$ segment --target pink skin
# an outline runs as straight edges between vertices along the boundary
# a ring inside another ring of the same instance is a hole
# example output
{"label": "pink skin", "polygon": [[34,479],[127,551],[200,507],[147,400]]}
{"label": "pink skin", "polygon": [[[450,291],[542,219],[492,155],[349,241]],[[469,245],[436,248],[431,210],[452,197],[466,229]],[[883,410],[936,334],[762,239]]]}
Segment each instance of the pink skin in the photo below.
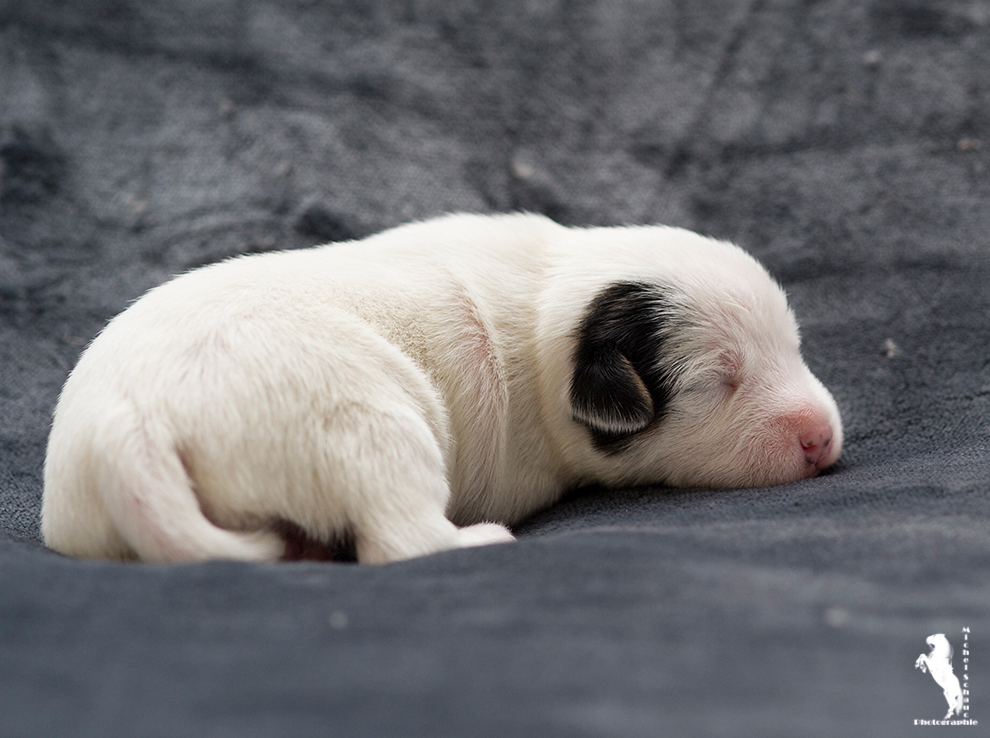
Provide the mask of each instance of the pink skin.
{"label": "pink skin", "polygon": [[[754,411],[742,444],[733,455],[738,459],[750,458],[756,462],[751,468],[752,478],[751,482],[742,481],[744,485],[776,484],[814,477],[836,462],[841,452],[841,425],[838,430],[832,426],[832,414],[815,397],[807,397],[800,400],[784,400],[781,404],[789,404],[791,408],[760,422],[759,411]],[[726,483],[740,483],[731,477]]]}
{"label": "pink skin", "polygon": [[807,465],[805,472],[808,477],[814,476],[837,461],[838,452],[833,443],[833,429],[826,415],[812,406],[806,409],[791,414],[783,420],[790,427],[787,433],[797,440]]}
{"label": "pink skin", "polygon": [[812,465],[818,470],[822,470],[831,464],[832,429],[826,422],[806,429],[800,434],[800,443],[808,463]]}

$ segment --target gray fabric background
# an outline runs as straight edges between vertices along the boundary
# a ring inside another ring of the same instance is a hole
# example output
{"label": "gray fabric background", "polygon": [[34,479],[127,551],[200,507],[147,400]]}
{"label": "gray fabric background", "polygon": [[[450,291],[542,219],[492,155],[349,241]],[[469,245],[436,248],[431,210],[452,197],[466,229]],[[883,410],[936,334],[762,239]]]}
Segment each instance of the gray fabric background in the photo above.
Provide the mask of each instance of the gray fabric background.
{"label": "gray fabric background", "polygon": [[[912,666],[930,633],[947,633],[961,674],[962,627],[971,628],[972,717],[990,724],[990,3],[981,0],[521,1],[264,2],[260,0],[0,0],[0,736],[328,736],[906,736],[947,709],[937,684]],[[579,224],[668,223],[735,240],[763,260],[786,287],[803,328],[806,360],[837,398],[847,427],[845,457],[833,474],[761,491],[585,490],[520,526],[518,545],[448,553],[379,568],[315,563],[149,567],[71,561],[43,549],[38,528],[44,443],[56,394],[83,346],[113,314],[168,275],[234,254],[338,240],[450,211],[530,209]]]}

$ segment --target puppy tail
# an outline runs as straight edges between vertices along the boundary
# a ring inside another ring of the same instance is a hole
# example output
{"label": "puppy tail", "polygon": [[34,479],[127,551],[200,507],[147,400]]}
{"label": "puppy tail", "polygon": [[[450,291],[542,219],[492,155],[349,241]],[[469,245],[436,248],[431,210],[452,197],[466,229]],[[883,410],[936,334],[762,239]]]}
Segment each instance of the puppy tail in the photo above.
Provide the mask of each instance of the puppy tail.
{"label": "puppy tail", "polygon": [[122,408],[114,420],[105,424],[99,436],[92,439],[93,447],[102,451],[96,461],[96,480],[109,513],[118,531],[140,560],[155,563],[224,559],[267,561],[280,559],[285,549],[284,541],[272,531],[236,531],[220,528],[209,520],[203,512],[173,438],[166,427],[139,417],[132,408]]}

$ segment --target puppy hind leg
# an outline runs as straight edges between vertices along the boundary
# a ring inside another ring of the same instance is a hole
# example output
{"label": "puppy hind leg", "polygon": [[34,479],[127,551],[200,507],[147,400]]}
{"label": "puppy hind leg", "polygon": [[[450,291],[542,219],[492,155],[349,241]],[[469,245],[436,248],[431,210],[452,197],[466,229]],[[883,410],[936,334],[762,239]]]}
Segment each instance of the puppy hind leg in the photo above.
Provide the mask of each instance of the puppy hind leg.
{"label": "puppy hind leg", "polygon": [[95,432],[94,448],[102,451],[93,455],[96,483],[101,492],[108,511],[122,537],[140,560],[161,563],[222,559],[257,561],[273,561],[282,556],[286,544],[270,530],[240,531],[220,528],[206,517],[200,506],[189,477],[167,428],[124,409],[112,417],[115,422],[109,422]]}

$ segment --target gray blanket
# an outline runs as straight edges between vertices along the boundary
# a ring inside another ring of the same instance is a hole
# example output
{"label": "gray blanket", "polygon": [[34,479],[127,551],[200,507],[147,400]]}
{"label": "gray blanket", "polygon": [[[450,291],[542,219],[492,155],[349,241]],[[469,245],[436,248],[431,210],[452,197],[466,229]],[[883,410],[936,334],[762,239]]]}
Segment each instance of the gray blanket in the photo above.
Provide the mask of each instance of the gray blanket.
{"label": "gray blanket", "polygon": [[[931,634],[944,633],[955,650],[952,666],[973,698],[968,718],[990,726],[990,5],[981,0],[597,1],[370,0],[279,3],[256,0],[9,0],[0,3],[0,735],[7,736],[686,736],[903,736],[948,710],[941,686],[914,665]],[[236,254],[347,239],[444,212],[531,209],[571,224],[669,223],[736,241],[762,260],[786,288],[803,329],[805,358],[838,400],[846,425],[845,456],[835,470],[815,480],[757,490],[585,489],[520,526],[517,545],[456,551],[383,567],[319,563],[150,567],[69,560],[40,543],[41,470],[52,405],[80,350],[110,317],[171,274]]]}

